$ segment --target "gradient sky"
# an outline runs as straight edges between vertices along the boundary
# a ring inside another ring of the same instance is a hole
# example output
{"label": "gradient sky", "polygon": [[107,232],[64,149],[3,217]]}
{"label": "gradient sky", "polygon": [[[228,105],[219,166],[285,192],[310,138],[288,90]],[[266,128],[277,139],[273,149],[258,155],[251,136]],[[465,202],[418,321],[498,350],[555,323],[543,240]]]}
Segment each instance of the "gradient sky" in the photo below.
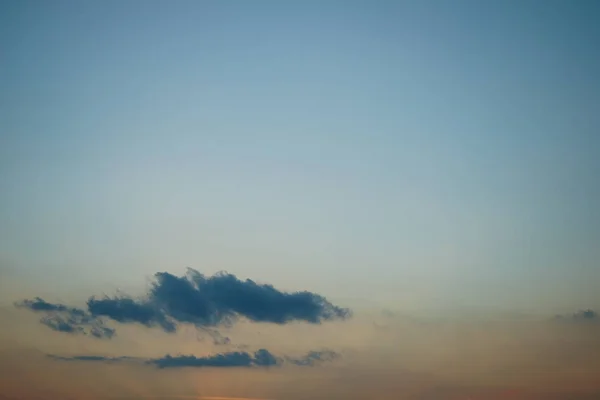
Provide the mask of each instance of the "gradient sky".
{"label": "gradient sky", "polygon": [[3,1],[0,5],[0,271],[5,284],[51,288],[60,293],[72,293],[139,287],[154,271],[180,271],[189,266],[208,274],[224,269],[239,276],[269,282],[288,290],[310,289],[333,298],[397,308],[487,307],[549,311],[600,306],[600,245],[600,3],[593,1],[300,1]]}

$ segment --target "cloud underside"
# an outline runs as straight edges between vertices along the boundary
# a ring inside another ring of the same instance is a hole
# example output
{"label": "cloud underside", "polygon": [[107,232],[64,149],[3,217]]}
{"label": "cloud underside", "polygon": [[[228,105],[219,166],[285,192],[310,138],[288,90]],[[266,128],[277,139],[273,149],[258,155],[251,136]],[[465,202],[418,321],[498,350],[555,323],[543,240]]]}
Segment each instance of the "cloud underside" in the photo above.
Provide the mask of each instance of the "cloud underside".
{"label": "cloud underside", "polygon": [[[316,324],[326,321],[349,318],[351,314],[350,310],[336,306],[320,295],[306,291],[289,293],[280,291],[268,284],[259,284],[249,279],[241,280],[234,275],[222,272],[210,277],[204,275],[190,268],[185,276],[180,277],[164,272],[155,274],[155,280],[146,296],[140,299],[123,296],[97,298],[93,296],[88,299],[86,309],[72,307],[62,304],[50,303],[38,297],[22,301],[16,305],[45,315],[40,321],[48,327],[56,331],[74,334],[85,334],[98,338],[112,338],[115,334],[115,330],[104,325],[106,319],[121,323],[138,323],[150,328],[159,328],[166,332],[175,332],[180,324],[189,324],[208,330],[212,327],[231,325],[240,318],[245,318],[251,321],[281,324],[298,321]],[[213,336],[216,344],[219,340],[227,344],[228,339]]]}
{"label": "cloud underside", "polygon": [[153,365],[160,369],[171,368],[198,367],[215,368],[228,368],[271,367],[280,366],[286,363],[301,366],[314,366],[325,362],[332,361],[339,357],[339,354],[329,350],[319,351],[311,351],[304,356],[297,358],[285,356],[283,357],[278,357],[265,349],[260,349],[254,353],[242,352],[232,352],[222,353],[210,356],[198,357],[191,355],[179,355],[175,356],[167,355],[161,358],[151,359],[143,359],[132,357],[110,357],[90,355],[84,355],[68,357],[49,355],[50,358],[62,361],[80,361],[114,363],[129,362],[143,362],[147,364]]}

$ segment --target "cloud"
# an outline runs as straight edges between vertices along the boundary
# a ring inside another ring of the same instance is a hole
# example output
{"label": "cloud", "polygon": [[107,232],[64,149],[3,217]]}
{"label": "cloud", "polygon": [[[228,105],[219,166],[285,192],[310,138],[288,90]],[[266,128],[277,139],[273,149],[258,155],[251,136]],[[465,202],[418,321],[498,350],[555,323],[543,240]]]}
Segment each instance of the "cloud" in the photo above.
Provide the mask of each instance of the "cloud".
{"label": "cloud", "polygon": [[153,303],[162,305],[166,313],[178,322],[186,322],[202,326],[214,326],[231,323],[238,317],[244,317],[255,322],[266,322],[283,324],[293,321],[301,321],[311,323],[319,323],[326,320],[343,319],[350,316],[349,310],[335,306],[320,295],[306,291],[291,293],[282,292],[267,284],[259,284],[249,279],[242,281],[232,274],[222,273],[207,277],[197,271],[190,269],[185,277],[177,277],[168,273],[156,273],[157,280],[152,287],[149,300]]}
{"label": "cloud", "polygon": [[591,309],[587,309],[583,310],[580,310],[570,315],[566,316],[560,315],[556,316],[556,319],[562,321],[588,322],[595,322],[600,321],[600,317],[597,312]]}
{"label": "cloud", "polygon": [[254,359],[254,364],[262,366],[273,366],[282,364],[282,359],[275,356],[266,349],[260,349],[255,352]]}
{"label": "cloud", "polygon": [[188,356],[182,355],[176,356],[166,355],[165,357],[148,361],[149,364],[153,364],[160,368],[202,367],[249,367],[253,365],[253,358],[248,352],[231,352],[204,357],[197,357],[192,355]]}
{"label": "cloud", "polygon": [[588,310],[583,310],[579,311],[573,315],[573,318],[577,320],[598,320],[598,313],[590,309],[586,309]]}
{"label": "cloud", "polygon": [[286,361],[293,364],[303,366],[314,366],[318,363],[332,360],[338,357],[338,354],[330,351],[324,351],[320,352],[312,351],[308,353],[305,357],[298,359],[287,357],[278,357],[266,349],[260,349],[253,353],[239,351],[222,353],[210,356],[200,357],[192,355],[179,355],[175,356],[169,355],[160,358],[150,359],[144,359],[133,357],[124,356],[118,357],[110,357],[91,355],[83,355],[68,357],[53,355],[48,355],[49,358],[61,361],[76,361],[105,362],[114,363],[128,361],[143,361],[147,364],[153,365],[161,369],[169,368],[200,367],[228,368],[241,367],[271,367],[283,365]]}
{"label": "cloud", "polygon": [[136,322],[149,327],[160,326],[165,332],[174,332],[177,326],[165,316],[158,307],[148,302],[137,302],[131,298],[121,297],[110,298],[106,296],[100,300],[92,297],[88,300],[87,304],[90,314],[97,316],[105,316],[120,323],[129,323]]}
{"label": "cloud", "polygon": [[110,357],[89,355],[85,355],[69,357],[60,356],[52,355],[47,356],[55,360],[66,361],[84,361],[107,362],[114,363],[119,362],[137,360],[137,358],[124,356],[118,357]]}
{"label": "cloud", "polygon": [[[281,291],[268,284],[259,284],[249,279],[241,280],[234,275],[223,272],[210,277],[204,275],[190,268],[185,276],[179,277],[163,271],[154,275],[156,279],[147,295],[139,300],[126,296],[97,298],[92,295],[87,302],[87,311],[60,304],[49,303],[38,297],[33,300],[25,300],[17,304],[33,311],[48,314],[41,322],[55,331],[71,333],[82,333],[101,338],[109,338],[116,334],[114,330],[103,326],[103,318],[112,320],[119,323],[138,323],[148,327],[158,327],[167,332],[175,332],[179,323],[190,324],[202,329],[233,324],[238,318],[245,318],[253,322],[284,324],[294,321],[318,324],[324,321],[347,319],[351,316],[351,310],[334,305],[321,295],[306,291],[289,293]],[[208,330],[216,344],[227,344],[230,340],[212,330]]]}
{"label": "cloud", "polygon": [[[212,339],[213,345],[219,346],[220,345],[227,345],[231,344],[231,340],[228,336],[223,336],[218,330],[210,328],[202,327],[197,327],[199,331],[205,333]],[[199,336],[198,335],[199,340],[203,340],[203,337]]]}
{"label": "cloud", "polygon": [[287,358],[287,361],[293,364],[301,366],[313,366],[325,362],[332,361],[341,356],[337,353],[329,350],[325,350],[323,351],[311,351],[307,353],[304,357],[298,358]]}
{"label": "cloud", "polygon": [[21,302],[16,304],[17,306],[30,308],[32,311],[55,312],[64,312],[76,315],[82,315],[86,313],[84,311],[76,308],[71,308],[61,304],[57,304],[49,303],[38,297],[33,300],[25,300]]}
{"label": "cloud", "polygon": [[96,338],[105,338],[109,339],[113,337],[115,333],[114,329],[104,326],[104,322],[93,315],[81,309],[57,303],[50,303],[38,297],[31,300],[25,300],[15,304],[15,306],[29,309],[35,312],[47,314],[41,318],[40,322],[51,329],[59,332],[90,335]]}

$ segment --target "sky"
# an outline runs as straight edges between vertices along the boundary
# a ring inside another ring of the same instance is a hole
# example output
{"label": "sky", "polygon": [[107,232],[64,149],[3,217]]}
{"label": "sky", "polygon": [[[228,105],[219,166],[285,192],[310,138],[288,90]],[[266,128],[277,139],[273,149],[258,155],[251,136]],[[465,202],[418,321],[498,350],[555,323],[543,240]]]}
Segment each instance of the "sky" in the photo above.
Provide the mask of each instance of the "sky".
{"label": "sky", "polygon": [[488,296],[487,306],[506,308],[558,308],[599,304],[594,278],[600,278],[598,265],[600,172],[600,102],[598,5],[594,2],[363,2],[187,1],[25,2],[2,3],[2,129],[0,228],[2,267],[32,282],[114,282],[134,286],[154,271],[199,268],[206,272],[228,271],[298,289],[309,283],[339,298],[363,298],[391,305],[466,307]]}
{"label": "sky", "polygon": [[[265,366],[255,352],[273,343],[273,354],[299,368],[304,354],[341,354],[350,364],[328,372],[342,379],[379,368],[394,372],[400,366],[379,360],[400,337],[382,333],[381,317],[394,319],[393,330],[409,329],[418,348],[453,343],[454,333],[435,335],[410,318],[449,317],[461,312],[525,314],[549,317],[600,307],[600,36],[600,3],[592,0],[502,1],[448,0],[390,1],[186,1],[9,1],[0,1],[0,304],[7,329],[0,339],[22,345],[40,368],[46,363],[68,369],[88,359],[63,360],[92,353],[99,357],[132,357],[134,366],[109,359],[110,368],[126,368],[129,374],[167,374],[137,371],[136,363],[158,364],[160,357],[182,351],[198,354],[198,331],[208,338],[201,354],[223,353],[215,342],[232,337],[226,351],[248,351],[244,363]],[[533,341],[518,322],[473,334],[471,325],[455,328],[496,343],[508,335],[521,345]],[[194,288],[186,300],[162,294],[162,278]],[[440,358],[413,359],[428,383]],[[229,282],[236,291],[230,298],[195,293]],[[589,338],[576,327],[548,332],[548,343],[568,335]],[[253,382],[284,382],[286,378],[258,372]],[[256,337],[255,324],[274,335],[272,339]],[[186,305],[190,299],[209,308],[201,312]],[[238,397],[263,397],[270,394],[239,391]],[[346,355],[374,345],[376,353]],[[135,335],[145,335],[147,344],[137,349]],[[115,339],[94,341],[93,335],[108,336],[114,329]],[[219,333],[228,318],[241,321]],[[476,350],[464,343],[464,355]]]}

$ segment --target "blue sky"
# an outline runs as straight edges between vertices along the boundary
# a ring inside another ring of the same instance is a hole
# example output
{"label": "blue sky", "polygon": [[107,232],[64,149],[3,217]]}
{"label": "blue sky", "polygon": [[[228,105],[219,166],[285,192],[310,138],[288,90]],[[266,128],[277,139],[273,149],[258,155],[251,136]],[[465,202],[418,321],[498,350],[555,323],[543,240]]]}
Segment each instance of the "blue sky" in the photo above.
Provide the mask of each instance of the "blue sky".
{"label": "blue sky", "polygon": [[439,1],[393,2],[159,1],[49,2],[2,2],[0,17],[0,272],[21,285],[56,287],[76,294],[78,286],[102,292],[110,284],[133,289],[156,271],[182,271],[188,266],[210,274],[222,269],[291,290],[311,289],[334,298],[372,301],[391,308],[486,307],[549,310],[600,306],[595,283],[600,280],[600,178],[600,49],[599,4],[593,1]]}

